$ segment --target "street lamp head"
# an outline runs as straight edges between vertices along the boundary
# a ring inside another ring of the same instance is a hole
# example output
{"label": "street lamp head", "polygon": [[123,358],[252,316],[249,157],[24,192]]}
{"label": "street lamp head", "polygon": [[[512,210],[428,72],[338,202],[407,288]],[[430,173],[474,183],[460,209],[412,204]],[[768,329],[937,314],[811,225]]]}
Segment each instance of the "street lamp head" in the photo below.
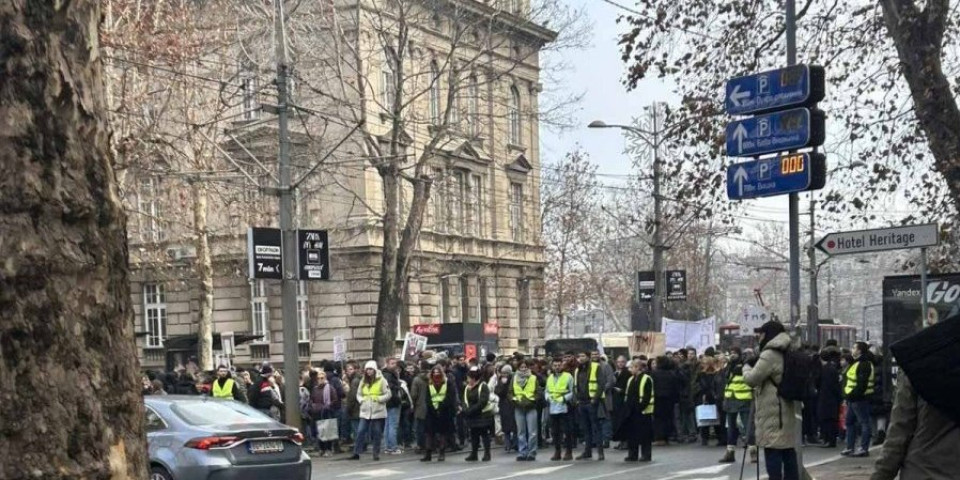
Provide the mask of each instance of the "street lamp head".
{"label": "street lamp head", "polygon": [[606,123],[601,120],[594,120],[588,124],[588,128],[607,128],[608,126]]}

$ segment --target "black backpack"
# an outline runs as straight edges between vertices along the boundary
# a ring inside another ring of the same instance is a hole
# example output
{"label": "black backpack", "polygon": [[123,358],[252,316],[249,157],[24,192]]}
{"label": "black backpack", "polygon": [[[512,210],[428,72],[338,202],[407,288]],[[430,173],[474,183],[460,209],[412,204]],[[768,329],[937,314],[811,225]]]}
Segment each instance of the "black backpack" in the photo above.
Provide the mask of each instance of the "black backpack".
{"label": "black backpack", "polygon": [[779,398],[790,401],[806,401],[816,396],[816,373],[819,368],[816,358],[808,353],[794,350],[788,350],[783,353],[783,376],[780,384],[776,385]]}

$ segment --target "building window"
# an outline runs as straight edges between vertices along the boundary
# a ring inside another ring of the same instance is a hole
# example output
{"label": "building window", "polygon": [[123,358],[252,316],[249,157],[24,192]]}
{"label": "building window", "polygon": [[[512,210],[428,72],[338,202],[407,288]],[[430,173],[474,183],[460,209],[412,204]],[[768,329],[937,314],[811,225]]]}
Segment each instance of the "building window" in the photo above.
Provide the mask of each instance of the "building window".
{"label": "building window", "polygon": [[476,318],[471,322],[469,304],[469,280],[464,276],[459,277],[460,302],[461,310],[461,321],[464,323],[476,323]]}
{"label": "building window", "polygon": [[146,343],[146,347],[163,347],[163,343],[166,333],[167,311],[164,288],[162,284],[150,283],[143,285],[144,305],[144,316],[147,330]]}
{"label": "building window", "polygon": [[446,211],[447,207],[446,200],[446,190],[443,169],[434,169],[433,174],[433,191],[432,195],[433,201],[433,222],[434,230],[438,232],[442,232],[446,230]]}
{"label": "building window", "polygon": [[512,181],[510,191],[510,226],[512,239],[516,242],[523,242],[523,185]]}
{"label": "building window", "polygon": [[142,241],[149,242],[160,242],[165,240],[165,234],[161,218],[163,214],[161,205],[159,199],[159,195],[161,191],[159,178],[155,176],[147,176],[140,179],[138,193],[138,208],[141,220],[140,231]]}
{"label": "building window", "polygon": [[530,334],[528,330],[529,326],[529,311],[530,305],[529,280],[525,279],[517,279],[517,297],[518,319],[519,338],[524,339],[529,338]]}
{"label": "building window", "polygon": [[268,360],[270,357],[270,344],[252,344],[250,347],[251,360]]}
{"label": "building window", "polygon": [[466,174],[462,171],[454,171],[450,178],[449,198],[450,216],[450,228],[455,233],[464,234],[464,204],[466,189],[464,178]]}
{"label": "building window", "polygon": [[479,119],[480,113],[480,93],[478,80],[476,75],[472,75],[469,79],[468,92],[468,116],[467,120],[469,129],[468,128],[468,133],[473,136],[479,136],[481,132]]}
{"label": "building window", "polygon": [[450,295],[448,283],[446,277],[440,277],[439,281],[441,294],[440,297],[440,304],[439,308],[440,312],[440,318],[442,323],[450,323],[450,313],[449,311]]}
{"label": "building window", "polygon": [[478,279],[478,291],[479,295],[478,310],[478,317],[481,323],[489,323],[489,309],[488,298],[487,279],[482,277]]}
{"label": "building window", "polygon": [[309,294],[306,281],[298,281],[297,307],[298,315],[298,342],[310,342],[309,305]]}
{"label": "building window", "polygon": [[396,58],[395,51],[390,47],[384,49],[384,56],[381,68],[381,99],[386,110],[392,112],[397,86],[397,79]]}
{"label": "building window", "polygon": [[243,115],[242,118],[245,120],[255,120],[259,118],[260,112],[260,106],[258,100],[258,80],[255,73],[250,67],[242,66],[240,71]]}
{"label": "building window", "polygon": [[510,99],[508,107],[509,131],[509,142],[514,145],[521,145],[521,139],[522,123],[521,120],[521,100],[519,91],[516,86],[511,86],[510,91]]}
{"label": "building window", "polygon": [[440,72],[436,61],[432,61],[430,66],[431,76],[431,85],[429,91],[430,122],[434,125],[439,125],[441,122],[441,105]]}
{"label": "building window", "polygon": [[469,218],[467,221],[468,229],[467,233],[477,237],[482,237],[484,232],[483,203],[483,183],[482,176],[478,175],[470,175],[469,178],[467,195],[466,199]]}
{"label": "building window", "polygon": [[268,295],[265,281],[261,280],[255,280],[251,286],[252,310],[252,334],[263,337],[257,341],[269,342],[269,336],[270,332],[269,327],[269,316]]}

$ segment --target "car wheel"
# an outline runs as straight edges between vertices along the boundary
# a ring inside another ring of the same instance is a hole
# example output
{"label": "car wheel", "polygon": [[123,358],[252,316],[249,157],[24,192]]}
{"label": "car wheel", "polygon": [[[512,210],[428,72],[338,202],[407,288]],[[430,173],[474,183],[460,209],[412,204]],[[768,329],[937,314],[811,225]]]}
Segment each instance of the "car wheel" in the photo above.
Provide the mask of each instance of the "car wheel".
{"label": "car wheel", "polygon": [[173,480],[169,473],[164,468],[159,466],[154,466],[156,467],[151,467],[150,474],[150,480]]}

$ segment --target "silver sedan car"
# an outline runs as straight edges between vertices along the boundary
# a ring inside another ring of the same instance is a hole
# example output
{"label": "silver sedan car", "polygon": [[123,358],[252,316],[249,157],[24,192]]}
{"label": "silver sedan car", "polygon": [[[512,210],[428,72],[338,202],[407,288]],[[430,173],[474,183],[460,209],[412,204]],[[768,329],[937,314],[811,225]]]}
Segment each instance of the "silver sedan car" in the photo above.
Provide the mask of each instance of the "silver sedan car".
{"label": "silver sedan car", "polygon": [[310,480],[311,460],[300,448],[304,438],[299,431],[278,422],[243,403],[206,397],[204,396],[145,396],[147,439],[152,480]]}

